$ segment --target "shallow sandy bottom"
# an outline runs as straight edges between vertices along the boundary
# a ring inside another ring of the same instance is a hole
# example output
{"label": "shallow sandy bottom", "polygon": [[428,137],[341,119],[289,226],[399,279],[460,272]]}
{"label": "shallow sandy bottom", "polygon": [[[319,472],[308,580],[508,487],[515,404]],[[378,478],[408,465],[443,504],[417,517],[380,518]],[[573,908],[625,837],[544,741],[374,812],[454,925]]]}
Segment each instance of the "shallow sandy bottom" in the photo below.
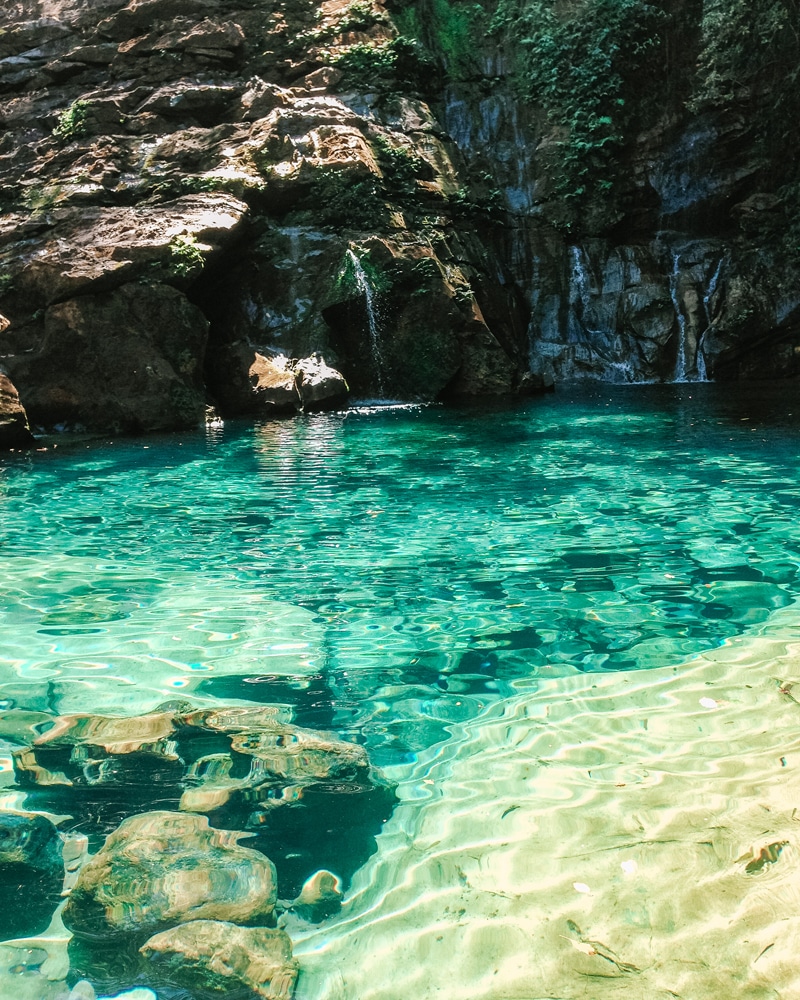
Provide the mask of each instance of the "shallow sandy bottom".
{"label": "shallow sandy bottom", "polygon": [[304,934],[295,944],[302,965],[299,1000],[602,1000],[624,996],[625,1000],[793,1000],[800,997],[800,639],[797,607],[774,614],[761,635],[740,639],[682,667],[615,675],[578,675],[539,682],[538,691],[520,693],[455,731],[454,737],[400,776],[400,804],[379,839],[379,851],[357,876],[340,920]]}

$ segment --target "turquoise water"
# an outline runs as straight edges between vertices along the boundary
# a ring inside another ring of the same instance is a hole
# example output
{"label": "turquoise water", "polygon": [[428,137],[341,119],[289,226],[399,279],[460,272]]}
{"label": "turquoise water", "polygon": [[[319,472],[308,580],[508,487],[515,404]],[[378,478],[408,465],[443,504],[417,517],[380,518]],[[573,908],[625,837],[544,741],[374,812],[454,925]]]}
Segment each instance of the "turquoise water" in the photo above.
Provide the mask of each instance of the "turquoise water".
{"label": "turquoise water", "polygon": [[[202,702],[254,701],[282,705],[286,718],[363,743],[377,765],[401,765],[448,734],[447,723],[474,717],[487,703],[556,675],[674,666],[751,628],[763,628],[772,612],[795,601],[800,560],[800,423],[791,388],[691,386],[574,388],[509,407],[370,407],[256,425],[231,423],[199,433],[115,442],[51,440],[46,451],[5,458],[0,466],[0,499],[4,584],[0,621],[0,708],[52,713],[88,711],[135,715],[176,697]],[[94,832],[91,817],[75,816],[71,828]],[[351,869],[373,848],[362,844]]]}

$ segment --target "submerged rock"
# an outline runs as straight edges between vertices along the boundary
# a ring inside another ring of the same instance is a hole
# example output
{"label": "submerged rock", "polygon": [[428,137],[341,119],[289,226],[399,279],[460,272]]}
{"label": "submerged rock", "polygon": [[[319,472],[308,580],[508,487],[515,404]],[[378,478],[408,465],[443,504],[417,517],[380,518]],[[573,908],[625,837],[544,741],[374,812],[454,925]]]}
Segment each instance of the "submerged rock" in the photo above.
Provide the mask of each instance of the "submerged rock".
{"label": "submerged rock", "polygon": [[243,928],[227,922],[207,920],[195,920],[155,935],[148,940],[141,949],[142,954],[153,963],[159,972],[176,984],[191,989],[205,990],[228,994],[244,987],[266,1000],[287,1000],[292,995],[298,972],[298,963],[293,959],[290,939],[283,930],[260,927]]}
{"label": "submerged rock", "polygon": [[62,851],[62,840],[54,824],[44,816],[30,813],[0,813],[0,938],[23,937],[42,933],[48,926],[59,903],[65,872]]}
{"label": "submerged rock", "polygon": [[340,880],[332,873],[322,869],[307,880],[297,898],[290,903],[291,909],[304,919],[313,923],[317,923],[335,914],[341,909],[343,897]]}
{"label": "submerged rock", "polygon": [[209,816],[216,828],[252,832],[249,846],[269,856],[279,869],[282,898],[292,898],[315,870],[334,869],[345,882],[375,848],[375,835],[391,813],[395,800],[393,788],[371,764],[365,748],[328,734],[281,722],[280,710],[271,706],[232,706],[187,710],[184,704],[136,717],[121,718],[84,714],[50,717],[43,713],[16,713],[12,710],[0,715],[0,732],[13,734],[17,741],[30,737],[32,745],[15,751],[13,759],[18,783],[36,797],[38,805],[57,812],[92,818],[83,826],[90,838],[109,833],[132,814],[150,812],[155,788],[161,807]]}
{"label": "submerged rock", "polygon": [[160,811],[142,814],[125,820],[81,871],[63,914],[64,925],[77,936],[94,939],[110,935],[150,933],[172,925],[198,919],[268,922],[272,919],[276,898],[275,866],[260,853],[237,845],[241,834],[210,829],[206,818],[189,814]]}
{"label": "submerged rock", "polygon": [[41,872],[58,872],[63,876],[62,842],[55,825],[45,816],[27,813],[0,813],[0,866],[15,864],[24,865]]}

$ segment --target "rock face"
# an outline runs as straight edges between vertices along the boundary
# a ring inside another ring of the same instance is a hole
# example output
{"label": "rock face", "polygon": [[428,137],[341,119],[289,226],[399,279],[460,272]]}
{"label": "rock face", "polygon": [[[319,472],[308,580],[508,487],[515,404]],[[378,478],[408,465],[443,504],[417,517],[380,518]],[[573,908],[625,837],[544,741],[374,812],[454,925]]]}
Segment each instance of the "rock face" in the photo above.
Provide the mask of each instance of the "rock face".
{"label": "rock face", "polygon": [[64,925],[78,937],[93,938],[150,932],[192,920],[271,921],[276,899],[276,881],[274,865],[260,853],[238,845],[239,834],[210,829],[206,817],[161,811],[138,815],[125,820],[107,840],[103,848],[83,867],[63,913]]}
{"label": "rock face", "polygon": [[243,987],[266,1000],[288,1000],[292,995],[298,972],[298,964],[292,957],[291,941],[283,930],[259,927],[245,928],[221,921],[195,920],[151,937],[140,950],[169,979],[187,988],[228,994]]}
{"label": "rock face", "polygon": [[[357,396],[425,399],[536,390],[557,379],[587,376],[627,381],[793,375],[800,367],[800,263],[792,230],[797,189],[790,167],[797,118],[769,67],[796,64],[785,33],[769,27],[797,17],[778,2],[780,17],[762,20],[771,44],[753,50],[738,77],[728,35],[714,31],[717,4],[630,1],[621,20],[607,4],[584,0],[567,8],[542,0],[532,21],[528,3],[478,3],[467,9],[451,0],[351,4],[334,0],[315,9],[293,0],[274,10],[230,0],[198,3],[104,0],[90,10],[72,0],[34,1],[9,8],[0,46],[0,310],[10,323],[0,334],[1,361],[34,425],[130,431],[192,425],[208,399],[230,413],[272,413],[341,403],[345,382]],[[545,24],[558,44],[534,50],[518,39]],[[581,91],[598,66],[585,54],[606,47],[611,69]],[[311,376],[308,359],[317,354],[339,375]],[[732,23],[745,7],[730,2]],[[561,61],[546,72],[553,51]]]}
{"label": "rock face", "polygon": [[30,432],[27,415],[21,404],[18,392],[6,373],[0,370],[0,448],[28,447],[32,445],[34,440]]}

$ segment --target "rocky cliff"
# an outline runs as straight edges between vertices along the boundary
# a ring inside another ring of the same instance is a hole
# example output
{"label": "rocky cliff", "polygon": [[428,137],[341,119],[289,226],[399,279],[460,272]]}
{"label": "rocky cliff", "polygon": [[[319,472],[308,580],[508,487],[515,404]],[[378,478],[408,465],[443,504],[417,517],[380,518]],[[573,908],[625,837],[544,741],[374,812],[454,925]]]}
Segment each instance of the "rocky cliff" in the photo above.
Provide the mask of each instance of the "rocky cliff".
{"label": "rocky cliff", "polygon": [[[128,432],[194,426],[211,404],[224,414],[293,411],[340,403],[347,387],[359,397],[420,398],[517,392],[581,374],[626,381],[795,375],[800,363],[800,304],[791,158],[798,121],[773,97],[787,81],[764,76],[762,49],[790,66],[798,19],[787,0],[668,0],[652,5],[635,0],[386,1],[166,0],[20,0],[6,8],[0,28],[0,357],[7,444],[25,439],[23,406],[33,427]],[[721,42],[720,9],[727,3],[748,26],[748,8],[771,8],[773,19],[760,25],[744,72]]]}

